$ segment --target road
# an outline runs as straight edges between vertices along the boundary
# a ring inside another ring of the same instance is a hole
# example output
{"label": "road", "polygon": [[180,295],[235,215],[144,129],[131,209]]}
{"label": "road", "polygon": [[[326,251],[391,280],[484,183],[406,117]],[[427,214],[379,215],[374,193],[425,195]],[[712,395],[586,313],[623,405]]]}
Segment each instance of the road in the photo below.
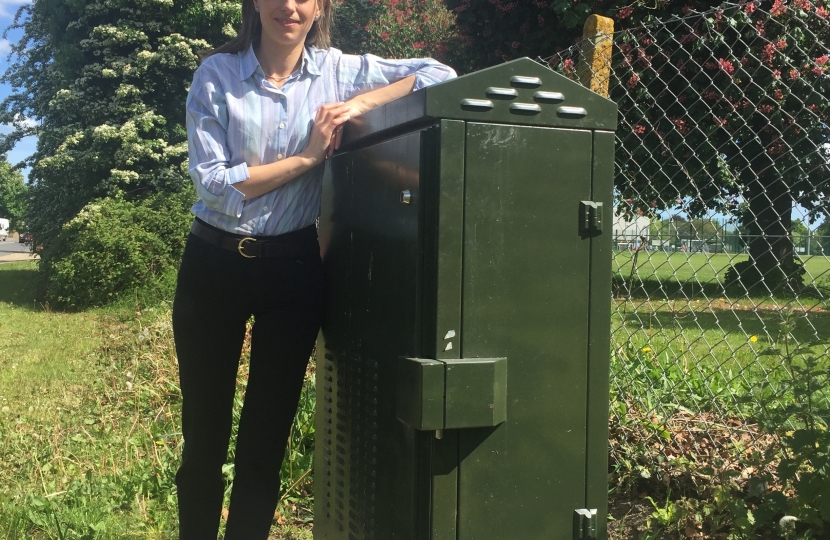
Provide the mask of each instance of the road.
{"label": "road", "polygon": [[30,244],[22,244],[18,242],[16,236],[14,239],[9,238],[4,241],[0,241],[0,263],[18,261],[33,260],[34,258],[31,252],[31,248]]}

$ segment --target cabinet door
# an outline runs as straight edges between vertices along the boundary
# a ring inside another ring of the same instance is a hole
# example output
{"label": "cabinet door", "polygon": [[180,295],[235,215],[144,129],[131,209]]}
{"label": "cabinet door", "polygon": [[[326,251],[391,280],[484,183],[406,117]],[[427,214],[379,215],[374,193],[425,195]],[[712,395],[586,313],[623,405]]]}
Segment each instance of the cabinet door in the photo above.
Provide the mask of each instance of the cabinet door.
{"label": "cabinet door", "polygon": [[414,132],[336,157],[324,185],[320,235],[328,286],[327,316],[318,353],[317,467],[315,476],[315,539],[412,540],[421,506],[428,496],[428,485],[420,481],[424,448],[428,448],[428,436],[400,423],[396,416],[396,370],[399,357],[421,355],[421,318],[422,226],[421,222],[422,132]]}
{"label": "cabinet door", "polygon": [[591,240],[580,237],[578,217],[579,201],[591,199],[592,163],[592,133],[588,131],[468,123],[466,145],[463,285],[461,347],[461,358],[507,357],[507,421],[497,427],[459,430],[458,540],[518,539],[543,540],[572,538],[574,509],[584,507],[586,484],[586,403],[588,388],[588,329]]}

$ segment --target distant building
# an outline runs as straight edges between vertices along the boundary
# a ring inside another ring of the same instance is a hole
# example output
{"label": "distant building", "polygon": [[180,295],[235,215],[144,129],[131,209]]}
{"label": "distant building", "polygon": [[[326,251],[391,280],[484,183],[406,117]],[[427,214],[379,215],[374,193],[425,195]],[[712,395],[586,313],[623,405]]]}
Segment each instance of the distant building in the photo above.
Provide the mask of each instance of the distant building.
{"label": "distant building", "polygon": [[612,226],[614,240],[618,248],[631,248],[639,246],[645,240],[645,245],[649,245],[651,219],[646,216],[632,216],[631,220],[627,219],[624,214],[615,212],[613,227]]}

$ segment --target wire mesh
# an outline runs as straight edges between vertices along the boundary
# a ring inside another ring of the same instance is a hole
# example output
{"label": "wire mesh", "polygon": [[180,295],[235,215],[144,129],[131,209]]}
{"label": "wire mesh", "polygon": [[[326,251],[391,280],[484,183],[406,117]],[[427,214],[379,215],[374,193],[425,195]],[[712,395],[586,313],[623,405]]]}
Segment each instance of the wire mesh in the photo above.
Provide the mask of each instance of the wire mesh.
{"label": "wire mesh", "polygon": [[[830,91],[830,16],[826,8],[804,0],[776,1],[765,11],[760,2],[729,4],[613,33],[611,66],[586,62],[590,39],[541,62],[588,87],[591,76],[609,77],[609,97],[620,106],[616,136],[613,286],[611,462],[622,478],[653,478],[668,486],[685,478],[696,485],[718,473],[734,470],[739,482],[747,482],[746,459],[770,454],[782,432],[800,427],[798,414],[772,415],[772,411],[789,411],[802,398],[787,391],[800,366],[822,366],[810,401],[827,412],[830,323]],[[788,423],[782,431],[763,424],[773,417]],[[709,472],[694,472],[689,463],[711,464]]]}

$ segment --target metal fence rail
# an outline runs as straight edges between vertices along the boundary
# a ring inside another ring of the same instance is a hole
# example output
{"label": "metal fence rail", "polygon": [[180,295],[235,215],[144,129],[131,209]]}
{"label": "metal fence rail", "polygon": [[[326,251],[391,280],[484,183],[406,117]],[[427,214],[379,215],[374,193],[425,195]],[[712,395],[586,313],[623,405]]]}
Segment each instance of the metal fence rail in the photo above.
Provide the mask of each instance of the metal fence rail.
{"label": "metal fence rail", "polygon": [[[733,484],[746,488],[754,475],[746,465],[750,460],[764,460],[771,472],[788,435],[806,426],[803,411],[808,398],[820,426],[827,427],[830,320],[830,65],[830,17],[824,7],[803,0],[777,1],[765,11],[760,2],[733,4],[613,33],[610,69],[585,62],[591,39],[542,61],[577,82],[588,64],[596,76],[609,77],[609,97],[620,106],[615,165],[615,189],[611,457],[619,479],[634,483],[658,481],[668,488],[691,491],[727,474]],[[798,377],[816,377],[808,396],[794,390]]]}

